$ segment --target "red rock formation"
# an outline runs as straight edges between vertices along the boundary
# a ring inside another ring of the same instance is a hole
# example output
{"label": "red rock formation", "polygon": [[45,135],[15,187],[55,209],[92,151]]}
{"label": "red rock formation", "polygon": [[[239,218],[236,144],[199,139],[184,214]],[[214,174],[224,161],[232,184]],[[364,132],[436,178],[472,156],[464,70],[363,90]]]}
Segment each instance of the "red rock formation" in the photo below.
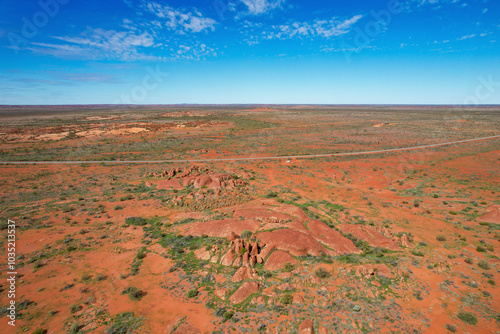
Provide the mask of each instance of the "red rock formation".
{"label": "red rock formation", "polygon": [[[336,226],[345,233],[349,233],[360,239],[368,242],[370,246],[375,247],[387,248],[387,249],[395,251],[402,251],[397,242],[392,239],[392,234],[389,238],[385,235],[391,232],[386,230],[382,230],[385,228],[375,228],[371,226],[363,225],[343,224]],[[380,233],[381,230],[385,234]]]}
{"label": "red rock formation", "polygon": [[236,292],[229,298],[230,302],[234,304],[238,304],[242,302],[247,299],[247,298],[253,294],[258,292],[259,290],[259,284],[256,282],[244,282]]}
{"label": "red rock formation", "polygon": [[304,320],[299,327],[299,334],[314,334],[314,325],[312,320],[308,319],[309,320]]}
{"label": "red rock formation", "polygon": [[247,279],[261,279],[258,275],[256,270],[252,268],[243,266],[238,269],[231,279],[232,282],[239,282],[243,281]]}
{"label": "red rock formation", "polygon": [[361,251],[356,247],[352,241],[344,237],[344,236],[321,221],[317,220],[309,221],[307,225],[310,231],[309,234],[315,238],[319,241],[331,248],[338,254],[361,253]]}
{"label": "red rock formation", "polygon": [[264,267],[267,270],[278,270],[283,268],[285,264],[285,263],[296,264],[299,262],[292,256],[288,253],[284,251],[278,251],[280,250],[273,252],[269,257],[269,259],[265,262]]}

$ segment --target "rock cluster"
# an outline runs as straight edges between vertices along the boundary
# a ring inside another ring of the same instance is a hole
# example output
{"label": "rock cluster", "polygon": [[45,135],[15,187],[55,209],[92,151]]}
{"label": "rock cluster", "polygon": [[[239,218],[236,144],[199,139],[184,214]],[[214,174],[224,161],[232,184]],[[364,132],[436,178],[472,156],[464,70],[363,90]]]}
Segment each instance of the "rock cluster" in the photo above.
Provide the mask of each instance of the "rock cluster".
{"label": "rock cluster", "polygon": [[221,259],[221,264],[227,266],[242,267],[254,267],[257,263],[264,264],[264,258],[261,253],[261,251],[266,245],[260,244],[256,241],[252,242],[237,238],[233,237],[230,242],[229,249],[225,255]]}

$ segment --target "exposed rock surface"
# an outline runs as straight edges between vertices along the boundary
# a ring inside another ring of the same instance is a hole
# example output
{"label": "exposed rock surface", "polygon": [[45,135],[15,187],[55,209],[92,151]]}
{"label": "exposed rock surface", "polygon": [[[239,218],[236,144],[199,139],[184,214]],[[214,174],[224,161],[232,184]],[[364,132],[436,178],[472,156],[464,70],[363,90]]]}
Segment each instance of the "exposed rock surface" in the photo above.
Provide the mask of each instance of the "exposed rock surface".
{"label": "exposed rock surface", "polygon": [[383,230],[379,231],[375,228],[371,226],[363,225],[341,224],[337,226],[342,232],[351,234],[357,238],[368,242],[370,246],[384,248],[395,251],[400,251],[402,250],[396,241],[392,239],[392,235],[390,235],[390,232]]}
{"label": "exposed rock surface", "polygon": [[234,304],[238,304],[242,302],[247,299],[247,298],[253,294],[258,292],[259,290],[259,284],[256,282],[244,282],[240,287],[230,298],[230,302]]}
{"label": "exposed rock surface", "polygon": [[308,319],[306,320],[304,320],[299,327],[299,334],[314,334],[314,325],[312,320]]}
{"label": "exposed rock surface", "polygon": [[267,270],[276,270],[283,269],[285,263],[296,264],[299,262],[292,256],[288,253],[287,252],[278,250],[278,251],[273,252],[269,257],[267,261],[265,262],[264,267]]}

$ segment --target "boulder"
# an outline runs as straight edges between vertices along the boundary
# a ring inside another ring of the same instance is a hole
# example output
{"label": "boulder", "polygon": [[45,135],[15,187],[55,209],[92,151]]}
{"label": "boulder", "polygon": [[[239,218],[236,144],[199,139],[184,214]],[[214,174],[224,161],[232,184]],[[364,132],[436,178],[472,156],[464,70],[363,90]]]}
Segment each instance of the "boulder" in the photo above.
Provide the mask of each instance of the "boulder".
{"label": "boulder", "polygon": [[312,320],[308,319],[306,320],[304,320],[299,327],[299,334],[314,334],[314,325]]}
{"label": "boulder", "polygon": [[250,296],[255,293],[259,292],[259,284],[256,282],[244,282],[240,287],[230,298],[230,302],[234,304],[238,304],[244,301]]}
{"label": "boulder", "polygon": [[296,264],[299,262],[292,256],[288,253],[284,251],[278,251],[280,250],[273,252],[269,257],[267,261],[265,262],[264,267],[267,270],[278,270],[283,269],[285,263]]}
{"label": "boulder", "polygon": [[247,279],[257,279],[261,278],[258,275],[256,270],[252,268],[243,266],[245,267],[240,267],[233,276],[231,280],[233,282],[239,282],[243,281]]}

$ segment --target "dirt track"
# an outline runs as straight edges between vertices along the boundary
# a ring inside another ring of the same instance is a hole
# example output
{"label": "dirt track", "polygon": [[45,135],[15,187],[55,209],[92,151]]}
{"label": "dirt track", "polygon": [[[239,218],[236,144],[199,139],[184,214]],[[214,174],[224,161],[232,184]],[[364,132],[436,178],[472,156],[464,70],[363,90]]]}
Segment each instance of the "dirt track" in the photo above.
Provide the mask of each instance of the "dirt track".
{"label": "dirt track", "polygon": [[494,136],[484,137],[458,141],[428,145],[382,150],[354,152],[327,154],[308,155],[286,156],[264,157],[251,157],[229,158],[198,159],[178,160],[153,160],[131,161],[6,161],[1,164],[85,164],[97,164],[101,163],[118,164],[122,164],[131,163],[136,164],[159,163],[193,163],[200,162],[235,161],[273,160],[286,159],[290,159],[326,157],[345,156],[362,155],[404,151],[445,146],[469,142],[499,138],[500,134]]}

